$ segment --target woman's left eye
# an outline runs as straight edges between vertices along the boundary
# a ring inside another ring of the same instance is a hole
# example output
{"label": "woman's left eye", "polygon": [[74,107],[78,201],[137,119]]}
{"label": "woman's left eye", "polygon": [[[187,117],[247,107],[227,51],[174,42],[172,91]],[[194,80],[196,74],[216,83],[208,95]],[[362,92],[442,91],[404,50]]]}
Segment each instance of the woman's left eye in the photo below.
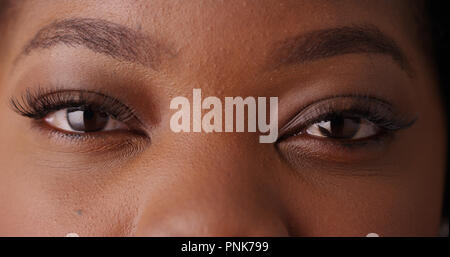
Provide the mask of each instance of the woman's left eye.
{"label": "woman's left eye", "polygon": [[363,118],[350,118],[341,116],[338,116],[326,119],[319,122],[314,123],[305,129],[305,133],[312,136],[336,139],[352,140],[368,138],[378,134],[380,132],[380,128],[376,125],[368,120]]}
{"label": "woman's left eye", "polygon": [[49,114],[44,118],[44,121],[53,127],[64,131],[76,133],[83,133],[104,131],[121,130],[128,129],[128,126],[122,122],[117,120],[113,118],[108,114],[104,112],[94,110],[88,107],[75,107],[73,108],[67,108],[56,111]]}

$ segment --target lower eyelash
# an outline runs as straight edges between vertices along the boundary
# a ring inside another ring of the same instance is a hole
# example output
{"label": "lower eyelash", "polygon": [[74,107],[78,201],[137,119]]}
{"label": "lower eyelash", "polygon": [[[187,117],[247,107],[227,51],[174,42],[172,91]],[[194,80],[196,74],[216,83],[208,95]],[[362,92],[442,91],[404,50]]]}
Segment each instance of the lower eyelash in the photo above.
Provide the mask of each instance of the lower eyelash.
{"label": "lower eyelash", "polygon": [[[117,131],[85,133],[73,133],[62,131],[52,128],[42,120],[33,120],[30,128],[47,137],[52,143],[51,145],[57,149],[64,149],[64,147],[70,147],[62,152],[72,153],[71,152],[92,154],[93,153],[98,153],[115,151],[119,152],[125,156],[133,156],[145,150],[151,143],[151,139],[147,134],[140,131],[129,131],[125,132],[121,131]],[[70,145],[66,143],[70,141]]]}

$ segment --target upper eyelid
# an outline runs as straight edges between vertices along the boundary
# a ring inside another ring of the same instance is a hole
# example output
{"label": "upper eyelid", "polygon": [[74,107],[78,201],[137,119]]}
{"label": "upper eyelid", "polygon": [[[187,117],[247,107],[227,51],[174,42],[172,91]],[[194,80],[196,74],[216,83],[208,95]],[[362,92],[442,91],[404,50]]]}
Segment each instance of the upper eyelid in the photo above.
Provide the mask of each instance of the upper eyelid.
{"label": "upper eyelid", "polygon": [[84,90],[78,90],[74,89],[68,90],[61,90],[55,89],[47,90],[39,88],[35,91],[28,90],[18,98],[12,97],[10,100],[10,104],[13,110],[24,116],[32,118],[43,118],[41,115],[64,108],[73,107],[77,104],[86,104],[97,105],[101,108],[108,108],[108,105],[112,105],[116,107],[120,107],[124,110],[130,113],[130,115],[135,115],[135,111],[131,108],[116,98],[100,92]]}
{"label": "upper eyelid", "polygon": [[[386,115],[394,116],[402,126],[409,126],[413,124],[417,119],[417,117],[404,119],[398,118],[399,114],[394,105],[387,101],[383,99],[374,96],[366,95],[355,95],[350,94],[344,95],[331,96],[319,99],[308,104],[295,114],[289,120],[280,130],[280,138],[286,137],[292,130],[297,129],[300,121],[307,122],[312,119],[315,119],[310,117],[304,117],[308,115],[311,116],[311,113],[304,113],[309,110],[313,107],[321,104],[325,105],[327,103],[330,105],[334,104],[338,105],[337,101],[342,100],[340,101],[349,100],[349,105],[364,105],[368,109],[376,107],[377,108],[381,108],[387,112],[389,112]],[[341,111],[346,109],[351,111],[351,107],[350,109],[349,106],[341,108],[336,110],[329,106],[325,106],[328,108],[333,109],[329,111]],[[302,124],[303,126],[307,126],[309,124]],[[315,110],[311,110],[310,112],[317,111]],[[331,101],[336,101],[334,103]]]}
{"label": "upper eyelid", "polygon": [[366,95],[362,95],[347,94],[343,95],[333,95],[324,97],[317,100],[315,100],[305,105],[298,111],[288,119],[289,121],[280,129],[280,133],[281,132],[287,128],[295,119],[297,117],[312,106],[313,106],[319,103],[334,99],[338,100],[339,99],[344,98],[348,98],[363,99],[370,100],[370,99],[379,101],[388,105],[391,105],[388,101],[381,99],[377,97]]}

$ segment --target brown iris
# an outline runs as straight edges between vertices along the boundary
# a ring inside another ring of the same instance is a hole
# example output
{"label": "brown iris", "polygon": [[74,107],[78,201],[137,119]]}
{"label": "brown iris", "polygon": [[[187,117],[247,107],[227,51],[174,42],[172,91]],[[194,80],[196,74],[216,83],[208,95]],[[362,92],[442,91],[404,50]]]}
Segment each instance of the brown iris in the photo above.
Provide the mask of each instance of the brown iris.
{"label": "brown iris", "polygon": [[351,118],[341,117],[337,116],[339,117],[334,117],[320,123],[318,126],[319,131],[326,137],[340,139],[346,139],[353,138],[356,134],[360,128],[361,124],[361,118]]}
{"label": "brown iris", "polygon": [[67,120],[69,125],[74,131],[83,132],[90,132],[99,131],[105,128],[109,120],[109,115],[103,112],[95,111],[88,107],[78,107],[76,108],[71,108],[67,109]]}

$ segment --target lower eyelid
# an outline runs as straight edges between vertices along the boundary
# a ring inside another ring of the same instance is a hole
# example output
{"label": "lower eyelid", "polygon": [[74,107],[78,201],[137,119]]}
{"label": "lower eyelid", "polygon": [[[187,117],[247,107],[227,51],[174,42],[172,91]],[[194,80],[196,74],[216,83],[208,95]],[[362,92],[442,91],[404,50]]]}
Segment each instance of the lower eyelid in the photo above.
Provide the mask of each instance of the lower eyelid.
{"label": "lower eyelid", "polygon": [[394,133],[385,133],[383,132],[378,135],[373,137],[361,140],[339,140],[320,137],[315,137],[303,134],[291,137],[281,141],[277,145],[278,151],[284,156],[289,156],[292,162],[292,159],[305,160],[320,160],[329,162],[346,163],[351,163],[372,160],[379,158],[387,151],[388,146],[395,137]]}
{"label": "lower eyelid", "polygon": [[[133,155],[142,151],[151,144],[151,140],[149,136],[143,132],[137,131],[124,130],[100,132],[78,133],[73,133],[56,129],[49,126],[42,120],[35,120],[32,125],[32,129],[37,133],[41,133],[44,137],[42,137],[43,142],[38,142],[46,149],[53,151],[78,154],[81,153],[108,153],[116,151],[123,152]],[[33,140],[37,140],[35,136]]]}

